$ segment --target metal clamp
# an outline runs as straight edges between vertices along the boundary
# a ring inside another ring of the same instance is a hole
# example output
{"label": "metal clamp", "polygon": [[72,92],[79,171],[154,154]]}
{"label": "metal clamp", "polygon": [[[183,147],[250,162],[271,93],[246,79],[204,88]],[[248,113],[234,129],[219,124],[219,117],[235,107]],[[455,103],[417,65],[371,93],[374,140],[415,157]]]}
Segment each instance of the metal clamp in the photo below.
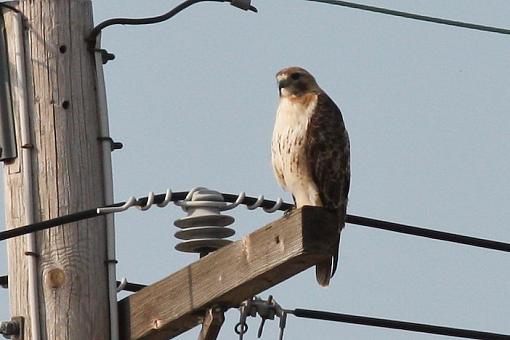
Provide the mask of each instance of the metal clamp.
{"label": "metal clamp", "polygon": [[234,329],[239,336],[239,340],[243,340],[243,335],[247,332],[248,328],[246,321],[248,316],[256,317],[257,313],[262,319],[258,329],[257,336],[259,338],[261,337],[266,320],[274,320],[276,315],[279,319],[279,325],[280,331],[279,336],[279,340],[283,340],[283,335],[285,327],[286,327],[287,311],[282,308],[270,294],[267,300],[263,300],[257,297],[255,297],[242,303],[240,307],[240,321],[236,325]]}
{"label": "metal clamp", "polygon": [[121,206],[115,207],[105,207],[97,208],[97,210],[96,210],[98,214],[104,214],[121,212],[126,210],[135,205],[136,205],[137,201],[136,197],[132,196]]}
{"label": "metal clamp", "polygon": [[231,5],[235,7],[239,8],[243,10],[248,11],[258,12],[257,8],[251,5],[251,0],[230,0]]}
{"label": "metal clamp", "polygon": [[100,141],[107,141],[110,143],[110,147],[111,151],[119,150],[123,148],[123,143],[119,142],[115,142],[111,137],[98,137],[97,139]]}
{"label": "metal clamp", "polygon": [[99,49],[98,48],[94,49],[95,52],[99,52],[101,54],[102,62],[103,65],[107,63],[109,61],[111,61],[115,59],[115,55],[111,53],[110,53],[105,49]]}

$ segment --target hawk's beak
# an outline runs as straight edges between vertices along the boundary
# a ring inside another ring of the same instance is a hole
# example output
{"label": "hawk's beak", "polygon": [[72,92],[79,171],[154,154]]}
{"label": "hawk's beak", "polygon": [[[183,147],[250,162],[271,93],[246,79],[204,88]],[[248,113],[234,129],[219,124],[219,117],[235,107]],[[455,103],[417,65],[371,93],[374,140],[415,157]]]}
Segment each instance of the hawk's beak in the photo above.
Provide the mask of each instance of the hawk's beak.
{"label": "hawk's beak", "polygon": [[283,78],[278,81],[279,93],[281,96],[282,89],[288,86],[289,85],[289,81],[288,78]]}

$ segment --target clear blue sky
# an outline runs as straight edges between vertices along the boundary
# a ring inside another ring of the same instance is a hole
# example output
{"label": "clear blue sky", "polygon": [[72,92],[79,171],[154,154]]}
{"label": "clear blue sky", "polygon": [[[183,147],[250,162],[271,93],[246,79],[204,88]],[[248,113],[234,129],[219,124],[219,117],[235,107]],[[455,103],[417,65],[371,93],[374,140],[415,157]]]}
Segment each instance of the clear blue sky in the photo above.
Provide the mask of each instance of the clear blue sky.
{"label": "clear blue sky", "polygon": [[[285,66],[299,65],[309,70],[342,110],[351,139],[352,173],[349,213],[510,242],[510,157],[510,66],[510,36],[461,29],[298,0],[253,0],[260,13],[246,13],[224,3],[198,3],[168,22],[153,26],[108,28],[103,35],[103,46],[118,57],[105,66],[112,138],[124,142],[124,149],[113,153],[116,201],[125,200],[129,195],[145,196],[148,191],[164,192],[168,187],[178,192],[202,185],[225,192],[291,198],[276,185],[270,165],[269,147],[277,100],[275,73]],[[343,233],[339,269],[328,290],[318,287],[311,269],[261,294],[272,294],[285,308],[308,308],[505,333],[510,333],[510,258],[508,254],[348,225]],[[118,277],[147,284],[160,279],[195,260],[195,256],[176,252],[173,221],[183,216],[182,210],[172,206],[143,212],[132,210],[117,216]],[[510,28],[510,2],[503,0],[478,1],[470,0],[367,0],[362,3],[452,19]],[[353,325],[299,319],[289,316],[285,339],[435,339],[440,337]],[[94,0],[95,22],[113,17],[157,15],[176,5],[177,1]],[[236,218],[237,239],[281,215],[238,208],[230,213]],[[220,339],[236,339],[233,329],[239,313],[229,311]],[[6,290],[0,291],[0,320],[9,319]],[[275,339],[278,327],[276,322],[267,322],[263,339]],[[0,274],[6,273],[5,245],[0,243]],[[251,319],[247,339],[255,339],[259,320]],[[197,328],[178,337],[187,340],[196,339]]]}

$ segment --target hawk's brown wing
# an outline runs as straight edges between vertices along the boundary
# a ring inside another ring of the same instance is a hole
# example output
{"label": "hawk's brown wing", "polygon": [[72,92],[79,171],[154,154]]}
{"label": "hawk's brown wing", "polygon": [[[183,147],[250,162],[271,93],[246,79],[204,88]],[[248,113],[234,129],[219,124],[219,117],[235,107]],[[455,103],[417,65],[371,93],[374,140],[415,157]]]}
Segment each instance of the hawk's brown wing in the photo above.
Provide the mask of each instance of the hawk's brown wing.
{"label": "hawk's brown wing", "polygon": [[[322,93],[318,96],[317,105],[308,125],[307,134],[306,154],[311,170],[312,177],[318,189],[322,203],[325,208],[336,212],[339,219],[339,234],[344,225],[350,181],[350,162],[349,139],[340,110],[336,105],[326,94]],[[316,271],[318,280],[321,285],[327,285],[337,266],[338,256],[338,249],[331,265],[331,261],[319,264]]]}

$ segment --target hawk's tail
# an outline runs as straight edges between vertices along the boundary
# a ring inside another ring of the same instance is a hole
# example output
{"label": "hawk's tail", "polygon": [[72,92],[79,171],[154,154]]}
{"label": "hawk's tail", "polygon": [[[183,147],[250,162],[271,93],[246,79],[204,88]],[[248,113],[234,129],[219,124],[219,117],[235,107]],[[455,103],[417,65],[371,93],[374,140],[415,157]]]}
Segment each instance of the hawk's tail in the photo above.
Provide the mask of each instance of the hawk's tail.
{"label": "hawk's tail", "polygon": [[338,263],[339,251],[340,240],[340,236],[342,228],[339,228],[338,239],[336,246],[335,253],[334,251],[334,256],[316,265],[316,279],[320,286],[325,287],[329,286],[330,279],[332,278],[336,271]]}
{"label": "hawk's tail", "polygon": [[329,284],[332,274],[331,275],[332,263],[331,258],[327,260],[316,265],[316,279],[320,286],[325,287],[329,286]]}

